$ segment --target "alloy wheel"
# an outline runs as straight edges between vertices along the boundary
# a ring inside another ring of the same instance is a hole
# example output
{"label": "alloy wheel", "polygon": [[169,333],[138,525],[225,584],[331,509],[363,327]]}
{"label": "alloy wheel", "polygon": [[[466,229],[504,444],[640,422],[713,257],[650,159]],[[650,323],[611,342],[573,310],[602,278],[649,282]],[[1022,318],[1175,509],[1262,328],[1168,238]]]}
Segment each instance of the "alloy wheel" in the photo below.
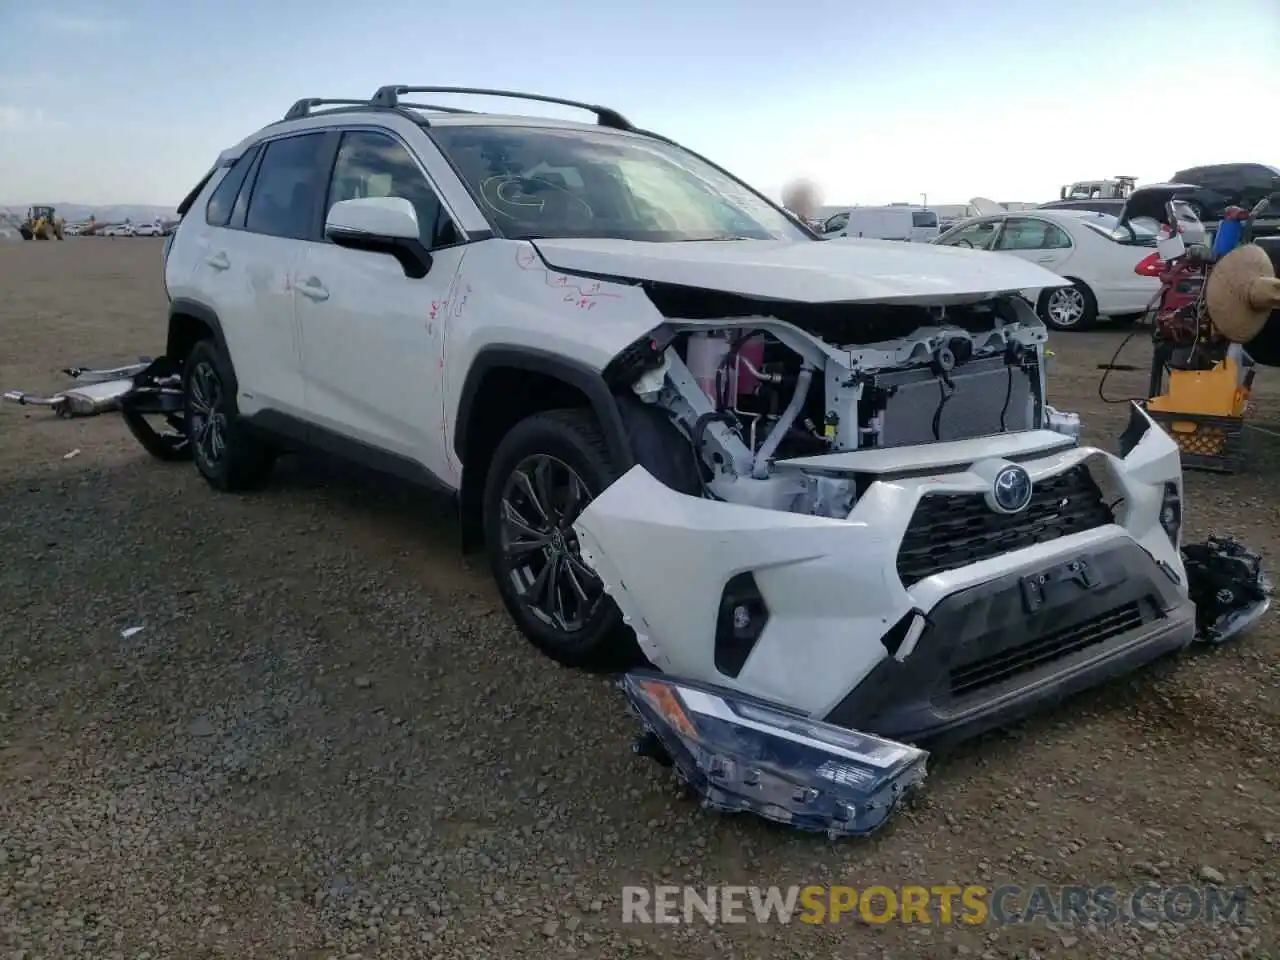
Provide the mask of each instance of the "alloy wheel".
{"label": "alloy wheel", "polygon": [[190,397],[189,432],[196,455],[207,468],[215,467],[221,459],[226,448],[227,421],[223,388],[217,372],[209,361],[200,361],[190,375],[189,385]]}
{"label": "alloy wheel", "polygon": [[582,559],[573,523],[593,498],[589,489],[577,472],[561,460],[546,454],[533,454],[520,461],[505,483],[500,504],[499,531],[502,567],[507,578],[532,615],[547,624],[568,634],[583,630],[604,599],[603,582]]}
{"label": "alloy wheel", "polygon": [[1049,297],[1046,308],[1050,318],[1058,325],[1062,327],[1072,326],[1079,322],[1085,313],[1085,302],[1083,293],[1077,287],[1064,287],[1053,290]]}

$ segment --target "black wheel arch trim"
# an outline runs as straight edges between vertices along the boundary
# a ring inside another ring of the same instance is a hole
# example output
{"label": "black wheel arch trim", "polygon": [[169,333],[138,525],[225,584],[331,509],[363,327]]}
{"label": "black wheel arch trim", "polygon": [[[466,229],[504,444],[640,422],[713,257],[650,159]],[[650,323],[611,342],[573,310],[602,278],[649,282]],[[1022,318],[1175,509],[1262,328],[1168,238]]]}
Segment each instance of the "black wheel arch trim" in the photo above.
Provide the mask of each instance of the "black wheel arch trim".
{"label": "black wheel arch trim", "polygon": [[617,399],[604,380],[601,372],[583,363],[532,347],[496,345],[482,348],[472,362],[460,394],[453,440],[454,451],[466,469],[466,447],[472,412],[481,385],[489,372],[501,368],[524,370],[557,379],[582,392],[587,398],[599,422],[614,461],[623,472],[634,465],[635,459],[631,449]]}
{"label": "black wheel arch trim", "polygon": [[[169,311],[169,321],[166,344],[166,355],[177,364],[184,363],[186,351],[182,351],[175,335],[174,320],[175,316],[187,316],[199,321],[208,327],[219,350],[230,368],[231,359],[222,326],[216,311],[201,302],[187,298],[176,298],[171,301]],[[230,374],[234,381],[234,370],[229,370]]]}

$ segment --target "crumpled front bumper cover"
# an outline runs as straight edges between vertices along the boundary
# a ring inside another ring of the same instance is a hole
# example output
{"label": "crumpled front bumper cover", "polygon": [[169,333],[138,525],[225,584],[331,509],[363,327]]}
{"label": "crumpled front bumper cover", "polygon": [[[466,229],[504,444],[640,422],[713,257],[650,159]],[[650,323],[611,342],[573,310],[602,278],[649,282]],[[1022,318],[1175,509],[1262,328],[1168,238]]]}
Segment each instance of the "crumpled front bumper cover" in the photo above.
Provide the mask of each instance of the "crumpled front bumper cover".
{"label": "crumpled front bumper cover", "polygon": [[[605,580],[658,671],[628,674],[622,685],[646,728],[636,751],[674,767],[710,810],[750,812],[801,829],[841,836],[866,834],[882,826],[902,797],[925,779],[924,724],[889,724],[879,712],[844,715],[831,708],[875,697],[875,662],[918,659],[925,634],[909,632],[895,651],[887,649],[871,617],[890,626],[914,609],[926,625],[971,591],[991,591],[1003,581],[1069,566],[1082,557],[1126,556],[1120,573],[1141,573],[1146,586],[1129,576],[1103,578],[1115,604],[1144,604],[1142,625],[1047,671],[1054,675],[975,704],[1001,723],[1196,642],[1218,645],[1236,637],[1267,613],[1273,592],[1257,554],[1230,538],[1180,544],[1182,483],[1177,445],[1137,407],[1138,430],[1128,430],[1118,458],[1084,447],[1057,454],[1049,476],[1089,457],[1103,458],[1120,487],[1116,523],[1060,539],[1040,550],[1010,554],[920,581],[893,607],[904,588],[892,575],[892,555],[901,538],[885,519],[903,515],[882,492],[878,507],[838,521],[679,496],[636,468],[587,508],[577,527],[585,555]],[[742,569],[755,569],[774,621],[793,626],[772,650],[725,679],[711,657],[715,615],[706,601]],[[898,497],[914,483],[960,485],[964,478],[939,475],[921,481],[896,478],[880,488]],[[857,744],[837,777],[832,743]],[[894,765],[875,766],[859,750],[894,751]],[[672,578],[669,557],[681,557],[681,574]],[[1004,633],[1021,634],[1015,618],[1010,618]],[[982,723],[957,725],[972,734],[986,727]],[[829,690],[844,683],[844,693],[830,702]],[[911,705],[891,692],[900,713]],[[859,652],[866,651],[870,669],[860,669]]]}
{"label": "crumpled front bumper cover", "polygon": [[723,812],[747,812],[806,831],[824,833],[831,838],[869,834],[883,825],[904,797],[924,780],[928,753],[916,747],[814,721],[800,713],[714,685],[683,680],[648,671],[625,674],[620,685],[640,717],[645,730],[634,751],[675,768],[679,776],[702,797],[703,807]]}

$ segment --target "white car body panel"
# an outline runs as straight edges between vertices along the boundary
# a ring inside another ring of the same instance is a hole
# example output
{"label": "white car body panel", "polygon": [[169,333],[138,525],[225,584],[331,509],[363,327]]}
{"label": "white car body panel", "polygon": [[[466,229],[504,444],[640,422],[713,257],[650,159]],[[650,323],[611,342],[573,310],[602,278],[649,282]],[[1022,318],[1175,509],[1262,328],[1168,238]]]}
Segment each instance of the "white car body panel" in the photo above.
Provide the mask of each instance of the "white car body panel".
{"label": "white car body panel", "polygon": [[878,474],[939,469],[963,462],[973,462],[988,457],[998,457],[1017,460],[1073,445],[1073,440],[1051,429],[1003,434],[976,440],[949,441],[902,447],[878,448],[817,456],[791,458],[777,462],[778,467],[810,470]]}
{"label": "white car body panel", "polygon": [[536,241],[536,245],[551,266],[598,276],[613,276],[691,286],[755,297],[810,303],[847,302],[943,303],[976,300],[996,292],[1060,285],[1057,277],[1035,264],[1010,264],[974,251],[930,245],[907,245],[894,241],[845,239],[839,242],[731,241],[664,243],[585,239]]}
{"label": "white car body panel", "polygon": [[[1071,248],[1024,250],[994,250],[989,252],[1035,264],[1064,278],[1081,281],[1092,291],[1097,301],[1099,317],[1144,312],[1160,288],[1159,279],[1137,275],[1134,270],[1138,263],[1153,252],[1155,248],[1114,242],[1085,224],[1087,220],[1096,219],[1098,215],[1089,211],[1050,209],[1037,209],[988,215],[974,219],[997,219],[1004,222],[1016,219],[1038,220],[1050,223],[1064,231],[1071,240]],[[1047,285],[1029,286],[1023,292],[1033,301]],[[934,246],[947,246],[945,239]]]}
{"label": "white car body panel", "polygon": [[974,212],[974,216],[984,217],[987,216],[1003,216],[1008,212],[1002,205],[995,201],[984,197],[972,197],[969,202],[969,206]]}
{"label": "white car body panel", "polygon": [[[1036,481],[1093,458],[1102,461],[1127,500],[1115,523],[1012,552],[927,578],[906,590],[895,573],[896,552],[920,497],[929,492],[982,492],[990,482],[966,470],[875,483],[845,519],[819,518],[693,498],[671,491],[637,465],[586,508],[575,526],[585,557],[600,573],[650,660],[660,669],[679,676],[700,677],[796,707],[816,718],[823,717],[888,654],[878,640],[863,642],[855,638],[878,637],[914,609],[926,614],[944,597],[1012,571],[1037,570],[1113,540],[1130,538],[1186,580],[1180,554],[1158,523],[1164,481],[1182,483],[1177,447],[1165,433],[1153,428],[1124,461],[1096,448],[1077,447],[1023,464]],[[771,612],[770,622],[736,679],[724,677],[714,664],[712,645],[688,640],[712,634],[723,583],[743,570],[752,570]],[[970,441],[969,456],[999,455],[1001,437],[987,443]],[[680,557],[680,576],[670,575],[673,557]]]}
{"label": "white car body panel", "polygon": [[[440,374],[446,323],[440,314],[445,311],[469,248],[458,246],[436,252],[431,272],[425,278],[409,279],[395,259],[380,254],[346,249],[331,244],[305,243],[296,268],[295,298],[303,387],[303,408],[311,420],[328,430],[419,463],[441,479],[456,479],[448,457]],[[323,290],[324,299],[314,299],[303,290]]]}
{"label": "white car body panel", "polygon": [[[590,370],[598,372],[623,348],[661,323],[664,319],[641,289],[634,285],[572,276],[545,265],[531,242],[494,239],[468,245],[468,253],[452,289],[436,305],[440,334],[441,389],[446,446],[453,451],[454,433],[466,375],[480,354],[492,348],[517,349],[570,358]],[[455,477],[460,465],[455,462],[450,474]]]}

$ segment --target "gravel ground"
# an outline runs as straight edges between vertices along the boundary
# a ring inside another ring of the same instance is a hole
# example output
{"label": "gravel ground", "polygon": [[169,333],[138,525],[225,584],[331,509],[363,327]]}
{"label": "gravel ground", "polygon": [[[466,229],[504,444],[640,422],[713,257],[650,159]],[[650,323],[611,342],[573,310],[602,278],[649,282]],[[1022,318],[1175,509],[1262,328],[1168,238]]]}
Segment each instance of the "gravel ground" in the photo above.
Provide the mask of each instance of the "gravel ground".
{"label": "gravel ground", "polygon": [[[461,561],[447,508],[373,478],[317,461],[284,462],[268,490],[245,498],[215,495],[188,466],[150,461],[113,417],[60,422],[43,410],[0,407],[0,813],[0,956],[17,958],[396,957],[1275,957],[1280,882],[1280,646],[1274,617],[1229,649],[1181,657],[932,761],[926,791],[872,840],[833,844],[752,820],[703,814],[659,768],[629,755],[633,726],[618,693],[601,677],[561,669],[535,653],[510,627],[478,561]],[[1250,888],[1245,924],[1083,926],[755,925],[624,926],[619,903],[625,883],[1082,884],[1204,883],[1207,879]],[[57,388],[65,364],[127,362],[164,342],[159,242],[83,238],[59,244],[0,244],[0,385],[36,390]],[[1189,477],[1190,532],[1237,532],[1280,564],[1275,474],[1280,441],[1254,432],[1254,468],[1230,479]],[[1124,415],[1096,398],[1096,364],[1110,357],[1125,330],[1057,337],[1052,399],[1084,416],[1091,438],[1109,445]],[[1256,423],[1280,434],[1280,376],[1265,370]],[[1109,392],[1139,390],[1141,374],[1119,374]],[[1139,365],[1147,358],[1141,335],[1128,352]]]}

